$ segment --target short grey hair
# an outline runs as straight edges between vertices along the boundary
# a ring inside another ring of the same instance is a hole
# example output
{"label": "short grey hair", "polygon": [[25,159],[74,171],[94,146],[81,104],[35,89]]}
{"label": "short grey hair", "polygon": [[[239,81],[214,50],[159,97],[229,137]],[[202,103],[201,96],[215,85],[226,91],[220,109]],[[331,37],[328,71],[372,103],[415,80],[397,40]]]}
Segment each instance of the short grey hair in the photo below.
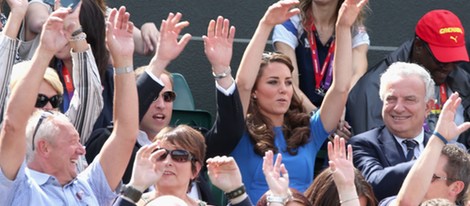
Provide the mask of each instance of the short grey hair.
{"label": "short grey hair", "polygon": [[[37,150],[37,143],[40,139],[44,139],[50,142],[54,141],[54,137],[56,137],[59,132],[60,128],[58,126],[55,122],[57,121],[70,122],[70,120],[63,114],[59,112],[55,111],[45,111],[38,109],[32,115],[29,119],[26,129],[26,162],[29,163],[34,158],[33,143]],[[38,124],[41,118],[43,119],[40,125]],[[39,125],[39,127],[34,135],[36,129]],[[33,140],[33,135],[35,136],[34,141]]]}
{"label": "short grey hair", "polygon": [[435,84],[428,71],[420,65],[413,63],[400,62],[396,62],[389,66],[387,70],[381,75],[380,80],[380,88],[379,93],[381,101],[384,101],[386,89],[386,85],[395,78],[400,77],[412,76],[416,76],[420,78],[423,82],[425,86],[425,102],[431,99],[434,99],[434,88]]}

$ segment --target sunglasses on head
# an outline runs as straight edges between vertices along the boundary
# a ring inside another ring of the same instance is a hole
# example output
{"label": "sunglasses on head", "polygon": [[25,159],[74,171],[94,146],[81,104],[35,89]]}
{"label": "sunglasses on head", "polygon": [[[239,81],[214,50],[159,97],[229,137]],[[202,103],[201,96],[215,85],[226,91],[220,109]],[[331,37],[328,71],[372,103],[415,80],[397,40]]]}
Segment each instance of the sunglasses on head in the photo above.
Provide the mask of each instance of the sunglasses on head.
{"label": "sunglasses on head", "polygon": [[58,108],[63,99],[64,98],[60,95],[55,95],[51,97],[50,98],[43,94],[38,94],[35,106],[37,108],[41,108],[47,105],[48,102],[50,102],[51,106],[54,108]]}
{"label": "sunglasses on head", "polygon": [[168,157],[166,156],[170,155],[173,161],[183,163],[191,160],[191,161],[195,160],[195,159],[192,154],[188,151],[180,149],[170,150],[162,148],[160,148],[156,150],[158,150],[163,149],[161,150],[165,150],[165,153],[158,158],[157,157],[157,161],[163,161]]}
{"label": "sunglasses on head", "polygon": [[[175,101],[176,97],[176,93],[172,91],[166,91],[161,94],[161,95],[163,98],[164,102],[169,102],[167,103]],[[154,101],[155,101],[161,96],[159,96],[155,98]]]}
{"label": "sunglasses on head", "polygon": [[53,113],[49,111],[43,111],[41,114],[41,115],[35,127],[32,138],[32,151],[36,150],[35,149],[35,138],[37,133],[40,126],[46,118],[47,118],[53,115]]}

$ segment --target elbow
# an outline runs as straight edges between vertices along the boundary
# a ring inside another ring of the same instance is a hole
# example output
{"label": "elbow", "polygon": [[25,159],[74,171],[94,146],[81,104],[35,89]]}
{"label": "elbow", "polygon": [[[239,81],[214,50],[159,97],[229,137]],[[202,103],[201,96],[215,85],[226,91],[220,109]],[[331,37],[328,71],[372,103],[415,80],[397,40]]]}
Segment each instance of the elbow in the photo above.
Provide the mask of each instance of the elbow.
{"label": "elbow", "polygon": [[2,132],[4,132],[4,137],[10,137],[17,138],[17,136],[15,135],[9,135],[12,134],[16,134],[20,132],[22,128],[17,122],[19,121],[16,121],[7,115],[5,115],[4,118],[2,128]]}
{"label": "elbow", "polygon": [[252,93],[251,92],[253,85],[249,84],[244,81],[237,78],[236,80],[236,84],[237,88],[240,92],[248,93]]}

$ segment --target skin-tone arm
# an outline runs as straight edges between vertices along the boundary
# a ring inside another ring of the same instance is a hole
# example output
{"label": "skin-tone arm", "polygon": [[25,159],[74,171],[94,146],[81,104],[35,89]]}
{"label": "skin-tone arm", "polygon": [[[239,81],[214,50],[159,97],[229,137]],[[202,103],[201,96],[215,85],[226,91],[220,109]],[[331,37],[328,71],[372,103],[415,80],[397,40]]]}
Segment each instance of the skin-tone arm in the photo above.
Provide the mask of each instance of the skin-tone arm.
{"label": "skin-tone arm", "polygon": [[48,7],[40,3],[31,3],[28,7],[26,14],[25,21],[25,40],[28,41],[33,39],[38,35],[41,33],[42,27],[48,18],[50,13],[49,12]]}
{"label": "skin-tone arm", "polygon": [[307,96],[300,90],[299,85],[299,75],[297,62],[296,55],[294,49],[285,43],[281,42],[276,42],[274,45],[277,51],[284,54],[288,56],[292,62],[294,69],[292,72],[292,76],[293,84],[295,92],[302,100],[302,104],[305,109],[309,112],[314,110],[318,108],[317,107],[311,103],[311,102]]}
{"label": "skin-tone arm", "polygon": [[245,51],[238,70],[236,78],[236,82],[239,90],[240,97],[243,107],[243,114],[246,116],[249,104],[252,89],[255,83],[258,72],[259,72],[261,60],[265,45],[274,26],[285,21],[294,15],[298,14],[301,11],[297,8],[291,8],[299,3],[297,0],[287,0],[285,1],[279,1],[270,6],[263,17],[260,21],[256,30],[252,38]]}
{"label": "skin-tone arm", "polygon": [[[115,88],[114,99],[114,129],[109,138],[106,142],[98,156],[101,165],[108,182],[110,188],[116,188],[120,182],[129,161],[138,133],[138,113],[137,92],[134,71],[127,73],[114,75]],[[133,28],[133,24],[129,20],[129,14],[123,6],[117,12],[116,8],[111,11],[109,20],[107,24],[106,40],[110,53],[114,60],[114,68],[133,67],[133,52],[134,48],[132,36]]]}
{"label": "skin-tone arm", "polygon": [[178,37],[181,32],[181,30],[188,26],[189,26],[189,22],[185,21],[180,22],[182,15],[181,13],[174,14],[169,12],[167,19],[162,21],[160,32],[160,37],[158,40],[157,48],[155,56],[150,61],[148,68],[155,76],[159,77],[165,69],[170,63],[173,60],[181,53],[191,38],[191,35],[187,33],[178,41]]}
{"label": "skin-tone arm", "polygon": [[333,143],[328,141],[328,154],[330,170],[331,170],[333,174],[333,178],[338,191],[340,201],[342,206],[359,206],[360,204],[356,190],[354,182],[355,177],[354,168],[352,160],[352,146],[348,145],[346,154],[345,139],[335,136]]}
{"label": "skin-tone arm", "polygon": [[[351,27],[362,8],[367,2],[367,0],[346,0],[342,5],[339,11],[338,19],[336,25],[336,39],[335,56],[333,64],[333,81],[332,85],[327,92],[323,101],[322,107],[319,109],[321,120],[326,131],[332,131],[336,128],[341,117],[347,100],[347,97],[350,87],[351,78],[353,73],[350,67],[353,61],[352,56],[352,51],[351,44],[352,46]],[[322,114],[328,114],[326,115],[321,115]]]}
{"label": "skin-tone arm", "polygon": [[22,22],[25,15],[28,7],[28,3],[27,0],[7,0],[7,2],[10,8],[10,13],[8,19],[8,20],[4,26],[3,33],[6,36],[15,40],[17,36]]}
{"label": "skin-tone arm", "polygon": [[0,133],[0,166],[2,171],[7,178],[11,180],[15,179],[19,169],[25,158],[26,147],[25,134],[26,126],[29,118],[34,110],[34,105],[37,97],[39,86],[43,80],[43,76],[48,65],[54,54],[65,46],[69,39],[72,31],[71,27],[64,29],[63,20],[70,12],[68,9],[59,9],[51,14],[44,25],[42,34],[38,50],[33,56],[31,65],[34,65],[34,67],[27,68],[27,72],[21,77],[15,88],[11,93],[9,101],[7,105],[2,129]]}
{"label": "skin-tone arm", "polygon": [[[266,152],[263,158],[263,172],[264,174],[271,193],[273,196],[282,197],[289,197],[289,181],[288,172],[283,163],[282,165],[282,154],[278,153],[275,161],[273,166],[273,159],[274,153],[270,150]],[[282,204],[276,203],[271,203],[270,205],[280,205]]]}
{"label": "skin-tone arm", "polygon": [[228,89],[233,83],[233,78],[230,71],[230,62],[232,57],[233,43],[234,38],[235,34],[235,27],[233,26],[230,27],[230,23],[228,19],[224,19],[222,16],[218,16],[217,21],[211,20],[209,23],[207,31],[207,36],[203,36],[205,49],[205,53],[212,66],[212,72],[215,74],[220,74],[229,71],[227,74],[227,77],[217,80],[218,84],[225,89]]}
{"label": "skin-tone arm", "polygon": [[362,45],[356,47],[352,49],[352,53],[353,61],[352,63],[353,67],[353,76],[351,82],[350,89],[354,88],[353,87],[356,83],[363,75],[367,70],[368,64],[367,57],[368,47],[370,47],[366,44],[362,44]]}
{"label": "skin-tone arm", "polygon": [[[400,190],[394,205],[418,205],[422,202],[427,191],[431,184],[432,178],[438,163],[442,150],[445,145],[437,136],[432,135],[423,151],[415,163],[406,177],[404,182]],[[454,119],[457,109],[461,102],[461,99],[458,95],[458,93],[453,93],[444,105],[435,128],[436,131],[449,141],[454,137],[460,134],[470,128],[470,122],[465,122],[460,125],[455,124]]]}
{"label": "skin-tone arm", "polygon": [[144,23],[141,27],[140,30],[136,27],[134,27],[133,37],[134,39],[135,49],[135,53],[142,55],[149,55],[156,51],[155,50],[158,40],[160,34],[158,30],[153,22],[146,22],[148,23]]}
{"label": "skin-tone arm", "polygon": [[[233,157],[221,156],[215,156],[217,157],[210,158],[206,161],[208,170],[208,175],[211,181],[211,183],[226,193],[231,192],[243,185],[242,180],[241,174],[237,164]],[[236,198],[230,200],[231,204],[236,204],[249,197],[245,192],[244,194]]]}
{"label": "skin-tone arm", "polygon": [[[66,26],[72,24],[73,24],[73,31],[75,31],[81,28],[81,25],[79,19],[79,15],[82,3],[80,2],[77,6],[73,13],[67,17],[64,21],[64,23]],[[77,52],[77,53],[86,51],[89,47],[87,42],[85,38],[84,40],[74,41],[69,41],[70,45],[73,50],[73,52]]]}

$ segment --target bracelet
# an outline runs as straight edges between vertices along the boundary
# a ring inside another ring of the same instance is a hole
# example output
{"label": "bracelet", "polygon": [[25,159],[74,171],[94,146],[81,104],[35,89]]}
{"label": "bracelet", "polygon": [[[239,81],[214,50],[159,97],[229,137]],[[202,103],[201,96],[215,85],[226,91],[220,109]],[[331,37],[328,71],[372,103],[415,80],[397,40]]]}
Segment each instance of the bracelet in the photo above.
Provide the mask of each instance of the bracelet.
{"label": "bracelet", "polygon": [[228,199],[234,199],[241,196],[242,195],[246,192],[246,189],[244,185],[242,184],[241,186],[230,192],[225,193],[225,195],[226,195]]}
{"label": "bracelet", "polygon": [[133,72],[134,70],[133,66],[131,66],[133,65],[119,68],[114,68],[114,74],[118,75],[121,74],[125,74]]}
{"label": "bracelet", "polygon": [[267,204],[268,206],[272,203],[278,203],[284,205],[286,205],[289,200],[291,199],[291,195],[289,195],[285,197],[275,196],[271,194],[266,197],[266,200],[268,204]]}
{"label": "bracelet", "polygon": [[344,200],[340,200],[340,204],[341,204],[351,201],[359,199],[357,195],[356,197],[355,197],[348,199]]}
{"label": "bracelet", "polygon": [[86,33],[82,32],[76,35],[72,35],[71,39],[68,41],[77,41],[86,40],[87,36]]}
{"label": "bracelet", "polygon": [[81,26],[80,28],[79,28],[72,33],[71,36],[73,37],[78,35],[83,32],[83,30]]}
{"label": "bracelet", "polygon": [[228,69],[224,71],[225,72],[219,74],[215,74],[213,71],[212,74],[215,80],[217,80],[227,77],[230,72],[231,72],[231,68],[229,66]]}
{"label": "bracelet", "polygon": [[440,132],[434,131],[433,134],[434,135],[438,137],[445,145],[449,143],[448,142],[447,139],[443,137],[444,136],[439,133]]}
{"label": "bracelet", "polygon": [[121,190],[121,195],[128,198],[134,202],[135,203],[137,203],[141,197],[142,196],[142,192],[133,187],[129,185],[122,185]]}

